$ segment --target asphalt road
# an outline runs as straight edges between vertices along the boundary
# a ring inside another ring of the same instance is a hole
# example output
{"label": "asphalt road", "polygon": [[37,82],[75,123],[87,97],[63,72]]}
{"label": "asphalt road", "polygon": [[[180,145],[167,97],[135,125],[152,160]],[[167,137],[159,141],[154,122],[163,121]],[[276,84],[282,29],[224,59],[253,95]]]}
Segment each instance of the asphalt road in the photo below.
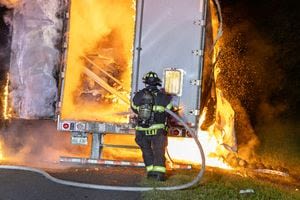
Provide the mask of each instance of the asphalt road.
{"label": "asphalt road", "polygon": [[[145,174],[144,168],[116,167],[95,166],[65,165],[58,164],[59,156],[71,156],[79,157],[88,153],[88,146],[75,146],[70,144],[70,135],[57,132],[54,121],[46,120],[13,120],[12,122],[0,130],[0,138],[4,141],[3,145],[5,160],[1,164],[12,164],[23,165],[31,167],[47,168],[46,171],[55,177],[65,180],[104,185],[127,186],[138,186]],[[52,182],[40,175],[28,172],[5,170],[0,170],[0,200],[66,200],[79,199],[90,200],[95,199],[108,200],[129,199],[141,199],[141,193],[133,192],[100,191],[89,189],[84,189],[60,185]]]}
{"label": "asphalt road", "polygon": [[[13,170],[0,170],[0,200],[70,200],[74,199],[79,200],[91,200],[95,199],[108,200],[119,200],[126,199],[130,200],[141,199],[141,193],[137,192],[125,192],[111,191],[87,189],[66,186],[54,183],[48,180],[42,176],[36,173]],[[98,184],[115,185],[123,185],[136,186],[142,177],[143,173],[142,169],[111,167],[91,167],[87,168],[72,168],[47,171],[52,175],[58,178],[75,181]]]}

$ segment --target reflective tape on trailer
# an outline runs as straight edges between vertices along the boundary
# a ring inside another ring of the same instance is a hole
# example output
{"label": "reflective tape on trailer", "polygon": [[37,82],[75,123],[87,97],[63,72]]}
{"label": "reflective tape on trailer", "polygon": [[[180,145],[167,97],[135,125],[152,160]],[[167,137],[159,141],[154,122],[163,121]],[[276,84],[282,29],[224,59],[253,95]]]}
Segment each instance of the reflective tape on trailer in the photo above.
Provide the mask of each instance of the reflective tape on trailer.
{"label": "reflective tape on trailer", "polygon": [[94,164],[107,165],[124,166],[145,167],[144,163],[138,162],[124,161],[106,160],[102,159],[98,160],[97,159],[81,158],[65,157],[61,157],[60,160],[60,162],[72,163],[87,164]]}
{"label": "reflective tape on trailer", "polygon": [[171,167],[173,169],[192,169],[192,165],[178,164],[171,164],[170,168]]}
{"label": "reflective tape on trailer", "polygon": [[[99,159],[100,160],[95,159],[85,158],[67,157],[61,157],[60,160],[60,162],[68,163],[87,164],[109,165],[116,166],[122,166],[141,167],[145,167],[145,164],[140,162],[122,161],[115,160],[111,160]],[[171,169],[192,169],[192,165],[182,164],[168,163],[168,167]]]}

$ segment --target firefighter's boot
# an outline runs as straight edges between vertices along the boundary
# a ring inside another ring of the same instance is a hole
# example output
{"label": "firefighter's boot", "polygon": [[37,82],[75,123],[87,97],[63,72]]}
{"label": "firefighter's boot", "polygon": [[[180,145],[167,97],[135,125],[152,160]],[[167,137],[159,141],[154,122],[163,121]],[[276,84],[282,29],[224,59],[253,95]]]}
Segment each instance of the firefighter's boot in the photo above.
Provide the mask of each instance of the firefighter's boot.
{"label": "firefighter's boot", "polygon": [[156,176],[155,172],[150,171],[150,172],[147,173],[147,179],[156,179],[157,176]]}
{"label": "firefighter's boot", "polygon": [[166,178],[165,173],[159,172],[155,172],[155,177],[156,175],[155,180],[160,181],[166,181]]}

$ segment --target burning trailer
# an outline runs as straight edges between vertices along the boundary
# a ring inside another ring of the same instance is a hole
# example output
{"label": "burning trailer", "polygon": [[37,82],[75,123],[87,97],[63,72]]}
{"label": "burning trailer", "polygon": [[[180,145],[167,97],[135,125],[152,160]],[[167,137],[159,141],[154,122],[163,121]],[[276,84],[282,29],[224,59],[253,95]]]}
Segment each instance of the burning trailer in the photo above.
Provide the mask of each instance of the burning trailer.
{"label": "burning trailer", "polygon": [[[52,1],[24,0],[14,10],[12,26],[13,30],[9,76],[10,83],[9,108],[5,110],[14,118],[31,119],[57,119],[57,130],[71,134],[71,142],[75,145],[90,145],[91,153],[86,159],[62,157],[62,161],[102,163],[103,159],[116,159],[140,161],[141,155],[134,141],[133,126],[131,122],[130,100],[134,93],[142,88],[141,78],[148,71],[154,71],[162,78],[165,91],[173,96],[173,103],[178,109],[178,114],[189,126],[197,131],[197,136],[204,145],[208,165],[226,168],[231,168],[220,158],[237,149],[234,128],[234,111],[223,96],[222,91],[215,86],[219,70],[216,64],[219,50],[217,41],[220,34],[218,18],[214,3],[206,0],[168,0],[92,0],[88,1],[72,0],[56,0]],[[168,151],[173,160],[190,163],[199,163],[200,158],[188,130],[174,120],[170,122]],[[213,113],[212,121],[207,119],[207,113]],[[207,125],[204,131],[200,128],[205,121]],[[212,101],[214,106],[207,107]]]}

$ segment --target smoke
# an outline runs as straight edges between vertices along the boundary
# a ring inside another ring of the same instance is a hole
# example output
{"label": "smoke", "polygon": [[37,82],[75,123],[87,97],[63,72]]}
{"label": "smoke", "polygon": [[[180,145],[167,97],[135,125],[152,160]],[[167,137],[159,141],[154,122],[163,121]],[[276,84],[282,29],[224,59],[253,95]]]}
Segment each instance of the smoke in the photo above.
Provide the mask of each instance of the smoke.
{"label": "smoke", "polygon": [[43,167],[49,168],[52,167],[57,167],[56,163],[59,162],[59,156],[74,156],[83,157],[88,156],[90,146],[76,146],[70,144],[70,134],[65,134],[56,130],[55,122],[47,120],[14,120],[5,128],[0,131],[0,136],[2,136],[3,149],[4,162],[9,163]]}
{"label": "smoke", "polygon": [[18,6],[21,1],[22,0],[0,0],[0,5],[3,5],[7,7],[8,8],[13,8],[17,6]]}
{"label": "smoke", "polygon": [[246,110],[241,104],[240,100],[236,99],[231,99],[231,104],[235,112],[236,119],[236,126],[235,126],[237,134],[238,148],[238,156],[243,159],[248,161],[249,162],[255,162],[257,157],[255,151],[259,145],[259,140],[256,134],[249,118],[249,116]]}

